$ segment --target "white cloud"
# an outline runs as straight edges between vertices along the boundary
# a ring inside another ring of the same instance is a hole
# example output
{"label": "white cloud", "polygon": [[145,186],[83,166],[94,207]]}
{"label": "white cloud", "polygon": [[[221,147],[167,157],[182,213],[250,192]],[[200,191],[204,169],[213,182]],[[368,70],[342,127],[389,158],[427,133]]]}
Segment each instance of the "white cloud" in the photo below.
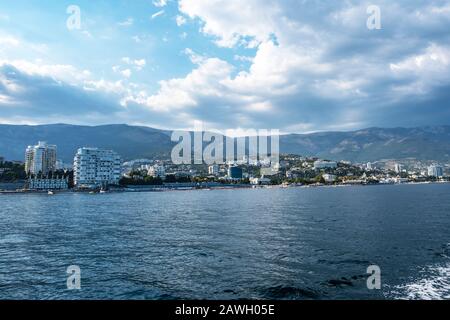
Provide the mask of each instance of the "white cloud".
{"label": "white cloud", "polygon": [[10,47],[16,47],[20,45],[20,40],[12,36],[0,36],[0,46],[3,47],[9,46]]}
{"label": "white cloud", "polygon": [[121,72],[121,73],[124,77],[129,78],[131,77],[132,73],[130,69],[126,69],[122,71]]}
{"label": "white cloud", "polygon": [[127,19],[123,21],[118,23],[119,26],[126,27],[132,26],[134,23],[134,19],[130,17],[128,18]]}
{"label": "white cloud", "polygon": [[144,67],[146,66],[146,60],[144,59],[138,59],[140,60],[136,60],[135,59],[134,64],[136,67],[137,68],[140,70]]}
{"label": "white cloud", "polygon": [[120,60],[127,65],[131,65],[132,66],[138,71],[142,70],[146,65],[146,60],[144,59],[132,59],[129,57],[124,57]]}
{"label": "white cloud", "polygon": [[234,60],[244,62],[253,62],[254,58],[253,57],[238,55],[234,55]]}
{"label": "white cloud", "polygon": [[142,94],[136,97],[129,97],[128,101],[132,101],[139,104],[143,104],[151,109],[155,111],[165,112],[193,107],[197,105],[196,98],[203,97],[221,97],[226,87],[221,88],[218,84],[221,80],[228,77],[232,71],[232,67],[226,62],[216,58],[197,60],[198,64],[198,68],[194,70],[184,78],[174,79],[160,82],[160,88],[157,94],[149,96]]}
{"label": "white cloud", "polygon": [[[422,0],[398,3],[382,0],[378,3],[382,9],[383,30],[372,32],[366,28],[366,1],[355,3],[351,1],[322,3],[318,5],[317,1],[235,0],[179,0],[179,15],[174,19],[179,27],[191,19],[199,25],[205,41],[213,41],[221,50],[208,50],[208,55],[187,48],[184,52],[194,65],[192,70],[181,76],[160,81],[158,89],[153,93],[143,86],[134,86],[124,79],[121,83],[90,79],[84,79],[68,66],[60,66],[55,70],[39,71],[72,83],[89,83],[85,88],[119,93],[121,104],[130,109],[137,106],[153,115],[164,115],[166,123],[162,126],[172,127],[199,119],[217,123],[222,126],[261,127],[275,126],[297,131],[310,131],[326,128],[342,128],[351,129],[357,126],[376,125],[374,118],[386,121],[401,118],[392,116],[398,109],[408,110],[410,103],[419,95],[431,99],[438,96],[435,91],[450,87],[450,57],[448,29],[450,25],[449,6],[438,1],[432,3]],[[147,66],[147,60],[134,57],[125,57],[112,70],[128,79],[135,72]],[[21,39],[2,41],[10,47],[23,45]],[[136,43],[147,41],[144,35],[132,37]],[[156,7],[165,8],[167,1],[154,1]],[[166,12],[161,9],[155,9],[154,19]],[[210,52],[218,52],[228,59],[215,57]],[[168,33],[159,36],[168,41]],[[188,35],[184,33],[179,37],[184,38]],[[171,41],[176,38],[170,33]],[[31,66],[31,71],[39,66]],[[0,33],[0,42],[4,39]]]}
{"label": "white cloud", "polygon": [[153,5],[157,7],[163,7],[167,5],[167,0],[153,0]]}
{"label": "white cloud", "polygon": [[117,73],[118,72],[119,72],[121,68],[122,67],[117,65],[112,67],[113,72]]}
{"label": "white cloud", "polygon": [[154,19],[164,14],[166,12],[163,10],[161,10],[157,12],[153,14],[152,13],[151,19]]}
{"label": "white cloud", "polygon": [[416,55],[409,57],[402,61],[398,63],[393,63],[389,66],[393,72],[398,72],[429,73],[446,74],[450,65],[450,48],[439,46],[434,44],[426,48],[425,52],[421,54]]}
{"label": "white cloud", "polygon": [[216,42],[219,46],[228,47],[232,47],[243,41],[247,43],[246,37],[254,38],[258,43],[267,40],[270,35],[274,30],[275,26],[275,18],[279,12],[278,6],[275,1],[269,0],[262,2],[257,0],[237,1],[232,0],[228,1],[213,0],[204,2],[193,0],[179,0],[179,10],[190,18],[200,18],[204,23],[202,30],[204,33],[218,37]]}
{"label": "white cloud", "polygon": [[435,44],[431,44],[421,53],[410,56],[399,62],[390,64],[390,69],[394,76],[395,77],[406,80],[407,84],[402,83],[393,87],[395,92],[405,94],[428,94],[435,86],[439,86],[450,82],[450,47],[441,46]]}
{"label": "white cloud", "polygon": [[0,66],[6,65],[10,65],[16,68],[29,75],[36,75],[44,77],[49,77],[54,79],[58,81],[62,81],[71,84],[79,84],[86,80],[91,78],[92,74],[89,70],[78,70],[75,66],[71,65],[51,64],[46,64],[39,60],[33,62],[25,60],[0,60]]}
{"label": "white cloud", "polygon": [[180,15],[177,15],[176,20],[177,26],[181,26],[185,24],[186,22],[186,18]]}

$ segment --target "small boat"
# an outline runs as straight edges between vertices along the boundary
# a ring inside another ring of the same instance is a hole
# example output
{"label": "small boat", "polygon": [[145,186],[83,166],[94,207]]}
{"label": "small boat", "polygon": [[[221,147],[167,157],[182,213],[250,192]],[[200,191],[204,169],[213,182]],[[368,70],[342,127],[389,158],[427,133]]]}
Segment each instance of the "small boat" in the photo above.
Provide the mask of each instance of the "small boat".
{"label": "small boat", "polygon": [[48,191],[48,195],[54,195],[54,192],[50,190]]}
{"label": "small boat", "polygon": [[105,194],[108,192],[105,190],[100,190],[100,194]]}

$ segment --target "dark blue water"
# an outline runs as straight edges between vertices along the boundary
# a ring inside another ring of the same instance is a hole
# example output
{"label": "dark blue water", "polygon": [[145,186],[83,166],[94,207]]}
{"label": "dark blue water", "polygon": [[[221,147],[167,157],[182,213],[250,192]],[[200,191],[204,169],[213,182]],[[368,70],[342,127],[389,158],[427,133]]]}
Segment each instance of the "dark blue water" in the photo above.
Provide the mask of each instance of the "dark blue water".
{"label": "dark blue water", "polygon": [[[7,299],[229,299],[357,299],[450,298],[450,184],[302,189],[279,189],[192,191],[156,193],[130,193],[95,195],[82,194],[36,195],[0,195],[0,298]],[[372,291],[366,288],[366,270],[369,265],[378,265],[382,271],[382,290]],[[81,269],[81,291],[68,291],[66,285],[66,267],[77,264]]]}

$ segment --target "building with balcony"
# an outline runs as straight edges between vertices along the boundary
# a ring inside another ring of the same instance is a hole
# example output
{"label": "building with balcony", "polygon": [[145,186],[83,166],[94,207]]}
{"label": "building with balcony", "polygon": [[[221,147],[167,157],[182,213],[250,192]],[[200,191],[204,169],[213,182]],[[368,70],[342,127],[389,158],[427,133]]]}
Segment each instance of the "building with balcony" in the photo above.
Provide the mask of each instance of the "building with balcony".
{"label": "building with balcony", "polygon": [[114,151],[95,148],[79,148],[74,158],[74,183],[76,188],[92,188],[105,187],[109,185],[118,185],[122,174],[121,157]]}
{"label": "building with balcony", "polygon": [[38,145],[32,146],[28,146],[25,153],[25,170],[28,175],[35,175],[39,174],[46,175],[56,170],[56,160],[57,147],[54,145],[49,145],[45,142],[39,141]]}
{"label": "building with balcony", "polygon": [[68,178],[48,178],[30,177],[27,182],[26,187],[26,189],[33,190],[66,190],[70,187],[69,186]]}

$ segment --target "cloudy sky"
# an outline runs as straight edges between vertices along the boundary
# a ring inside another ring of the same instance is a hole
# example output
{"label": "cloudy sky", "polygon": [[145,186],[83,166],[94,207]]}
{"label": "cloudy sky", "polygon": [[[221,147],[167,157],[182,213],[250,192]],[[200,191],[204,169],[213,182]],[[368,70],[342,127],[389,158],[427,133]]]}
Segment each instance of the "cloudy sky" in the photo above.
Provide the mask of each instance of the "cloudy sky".
{"label": "cloudy sky", "polygon": [[[208,128],[227,129],[279,129],[285,132],[309,132],[327,130],[350,130],[376,126],[384,127],[450,124],[450,1],[407,0],[403,1],[237,0],[86,0],[56,1],[2,0],[0,4],[0,123],[23,124],[62,123],[85,124],[127,123],[171,129],[192,128],[196,121],[202,121]],[[381,15],[381,29],[369,29],[366,24],[373,11],[367,12],[369,5],[378,5]],[[76,13],[71,5],[80,8],[79,25]]]}

